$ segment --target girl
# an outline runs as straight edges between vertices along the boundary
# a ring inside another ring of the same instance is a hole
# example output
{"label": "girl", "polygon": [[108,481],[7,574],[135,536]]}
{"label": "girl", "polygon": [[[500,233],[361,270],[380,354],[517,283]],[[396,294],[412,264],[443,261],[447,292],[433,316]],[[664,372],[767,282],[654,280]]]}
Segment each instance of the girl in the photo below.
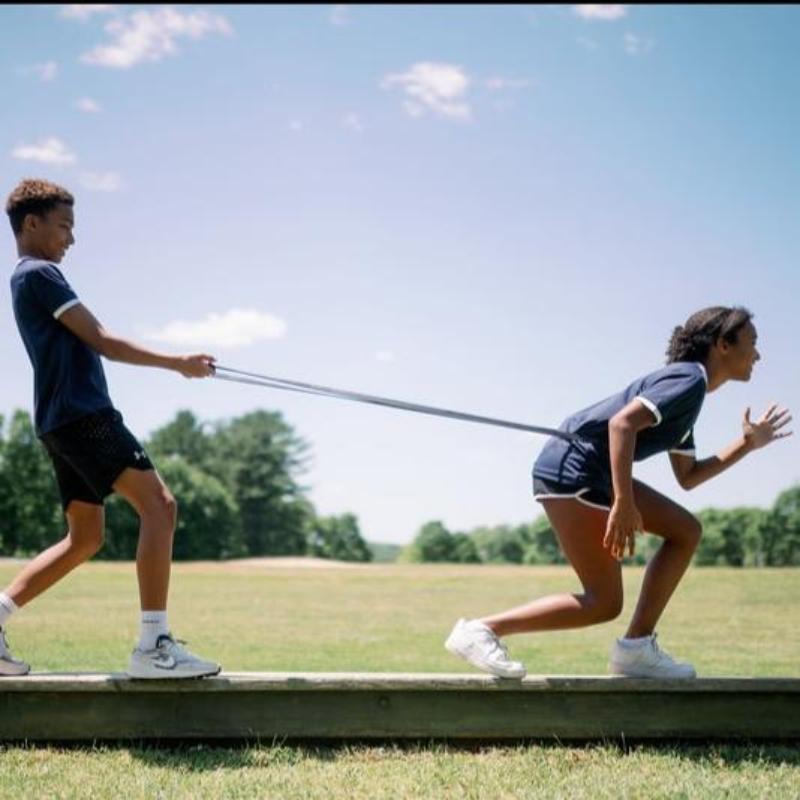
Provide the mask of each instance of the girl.
{"label": "girl", "polygon": [[696,461],[693,429],[705,396],[730,380],[749,381],[754,364],[760,359],[751,313],[743,308],[712,307],[699,311],[674,330],[667,352],[667,366],[636,380],[623,391],[567,418],[560,429],[576,436],[572,441],[550,438],[533,467],[534,498],[541,503],[567,557],[583,585],[583,594],[556,594],[501,613],[470,621],[459,619],[444,646],[482,670],[506,678],[521,678],[527,673],[523,664],[511,660],[499,637],[517,633],[581,627],[614,619],[622,611],[623,597],[620,562],[626,549],[632,556],[636,531],[646,530],[663,538],[663,543],[647,567],[638,603],[625,637],[614,642],[608,667],[613,674],[651,678],[694,678],[696,673],[692,665],[675,661],[657,645],[655,627],[691,559],[701,536],[701,523],[684,508],[632,477],[632,463],[667,450],[679,485],[688,491],[724,471],[749,453],[791,433],[780,431],[791,421],[788,411],[773,404],[757,422],[751,422],[749,408],[744,412],[743,435],[716,456]]}

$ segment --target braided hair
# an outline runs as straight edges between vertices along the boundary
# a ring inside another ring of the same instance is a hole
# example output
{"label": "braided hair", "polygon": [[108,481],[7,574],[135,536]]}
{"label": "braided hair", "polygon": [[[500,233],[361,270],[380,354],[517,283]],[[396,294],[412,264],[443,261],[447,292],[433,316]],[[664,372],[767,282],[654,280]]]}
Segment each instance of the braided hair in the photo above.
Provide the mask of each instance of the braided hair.
{"label": "braided hair", "polygon": [[677,326],[672,333],[666,354],[668,364],[681,361],[705,362],[713,345],[721,338],[733,345],[736,341],[739,332],[752,318],[752,313],[743,307],[710,307],[692,314],[683,326]]}

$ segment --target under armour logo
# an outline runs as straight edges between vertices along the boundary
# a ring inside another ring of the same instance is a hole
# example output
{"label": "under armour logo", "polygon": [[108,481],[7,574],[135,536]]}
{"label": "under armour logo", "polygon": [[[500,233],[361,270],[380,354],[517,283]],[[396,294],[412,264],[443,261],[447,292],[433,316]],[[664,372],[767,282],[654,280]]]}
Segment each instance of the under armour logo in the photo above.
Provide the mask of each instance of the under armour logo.
{"label": "under armour logo", "polygon": [[144,451],[134,451],[133,455],[137,462],[141,459],[146,459],[146,455]]}

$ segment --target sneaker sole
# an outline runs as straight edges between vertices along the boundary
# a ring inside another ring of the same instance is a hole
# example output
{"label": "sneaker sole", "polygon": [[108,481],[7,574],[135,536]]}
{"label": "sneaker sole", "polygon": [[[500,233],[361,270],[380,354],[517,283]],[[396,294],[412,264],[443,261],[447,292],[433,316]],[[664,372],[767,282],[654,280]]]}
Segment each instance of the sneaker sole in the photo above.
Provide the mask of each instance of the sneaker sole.
{"label": "sneaker sole", "polygon": [[452,636],[445,641],[445,648],[452,654],[460,657],[475,667],[494,676],[509,679],[523,679],[527,673],[526,671],[516,674],[505,674],[497,670],[497,668],[489,664],[482,659],[474,655],[459,648],[458,643],[454,641]]}
{"label": "sneaker sole", "polygon": [[186,672],[162,671],[155,673],[148,672],[147,674],[141,673],[137,673],[129,669],[125,672],[129,678],[139,680],[172,680],[193,679],[217,676],[220,672],[222,667],[218,666],[215,670],[195,671],[190,673]]}
{"label": "sneaker sole", "polygon": [[30,670],[30,666],[27,666],[24,670],[16,672],[0,672],[0,679],[7,677],[10,678],[17,677],[21,677],[29,674]]}
{"label": "sneaker sole", "polygon": [[691,680],[697,677],[695,670],[690,674],[682,674],[678,675],[674,674],[669,675],[648,673],[638,670],[627,671],[610,663],[608,667],[610,674],[619,677],[624,677],[642,679],[680,680]]}

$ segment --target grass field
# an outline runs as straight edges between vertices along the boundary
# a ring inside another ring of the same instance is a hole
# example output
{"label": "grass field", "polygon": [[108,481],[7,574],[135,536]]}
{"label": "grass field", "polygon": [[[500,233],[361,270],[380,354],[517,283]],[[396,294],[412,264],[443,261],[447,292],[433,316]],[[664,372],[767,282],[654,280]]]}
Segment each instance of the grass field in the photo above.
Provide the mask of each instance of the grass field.
{"label": "grass field", "polygon": [[[616,744],[571,747],[537,745],[469,750],[443,746],[309,748],[270,744],[237,748],[183,747],[165,751],[143,747],[66,749],[11,747],[0,750],[0,797],[255,797],[306,798],[459,797],[492,798],[532,797],[759,797],[800,797],[800,755],[796,746],[651,746],[623,749]],[[170,616],[173,631],[199,653],[219,659],[227,671],[348,671],[465,672],[471,670],[442,649],[442,642],[456,617],[477,615],[514,605],[545,593],[579,588],[569,569],[552,567],[382,566],[316,569],[214,564],[182,564],[174,568]],[[796,633],[800,570],[695,570],[688,573],[659,627],[660,641],[671,653],[694,662],[701,676],[800,676],[800,638]],[[118,671],[124,668],[139,626],[133,565],[95,563],[82,568],[14,618],[9,633],[14,652],[30,661],[36,671]],[[621,634],[642,577],[642,569],[626,570],[626,611],[618,621],[590,629],[508,639],[512,655],[523,660],[532,674],[602,674],[612,637]],[[6,584],[19,565],[0,563],[0,585]]]}

